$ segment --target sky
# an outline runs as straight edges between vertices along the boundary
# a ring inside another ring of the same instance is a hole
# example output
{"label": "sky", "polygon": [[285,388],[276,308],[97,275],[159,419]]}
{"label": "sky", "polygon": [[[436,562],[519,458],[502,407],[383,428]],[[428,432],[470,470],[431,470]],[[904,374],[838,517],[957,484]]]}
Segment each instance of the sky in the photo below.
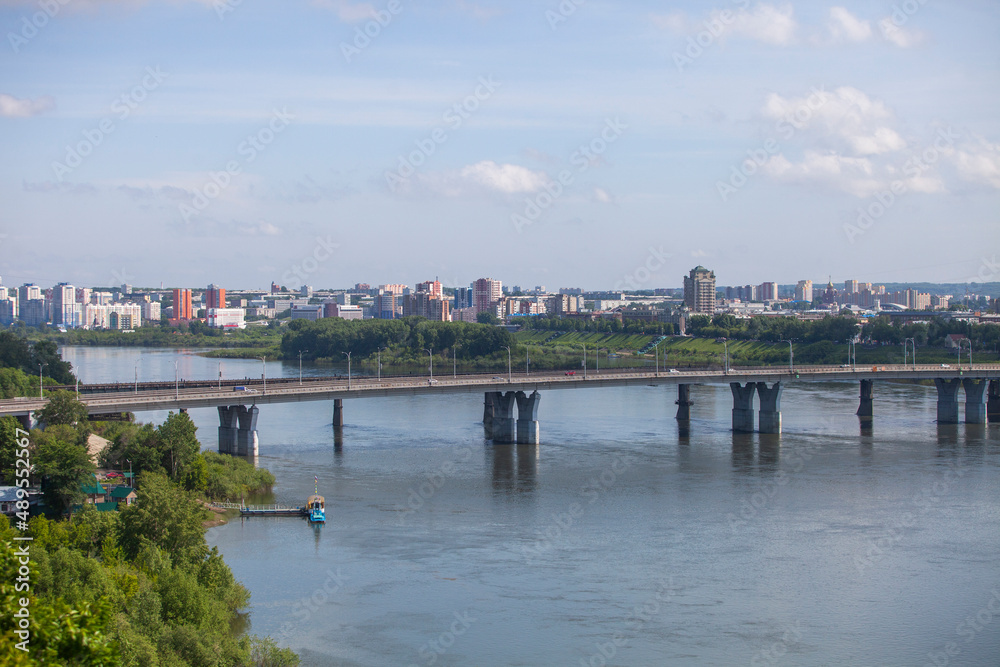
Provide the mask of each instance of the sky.
{"label": "sky", "polygon": [[374,0],[0,0],[0,259],[2,284],[69,282],[79,286],[224,286],[230,289],[267,288],[271,283],[324,288],[440,279],[448,287],[487,276],[527,288],[644,289],[678,286],[696,264],[715,270],[719,285],[836,281],[1000,281],[1000,4],[992,0],[907,0],[903,2],[603,2],[596,0]]}

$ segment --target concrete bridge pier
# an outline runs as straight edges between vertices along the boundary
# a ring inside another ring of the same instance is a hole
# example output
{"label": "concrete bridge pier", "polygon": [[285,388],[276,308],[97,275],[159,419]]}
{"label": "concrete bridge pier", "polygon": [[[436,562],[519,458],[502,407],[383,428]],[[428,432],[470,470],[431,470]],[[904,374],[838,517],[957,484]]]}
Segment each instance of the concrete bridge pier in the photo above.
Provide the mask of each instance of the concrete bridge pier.
{"label": "concrete bridge pier", "polygon": [[780,399],[782,391],[780,380],[769,389],[766,382],[757,382],[756,387],[759,399],[759,432],[766,434],[781,434],[781,426]]}
{"label": "concrete bridge pier", "polygon": [[237,406],[238,430],[236,436],[236,454],[240,456],[251,456],[255,457],[258,455],[259,443],[256,425],[259,410],[254,404],[247,409],[247,406]]}
{"label": "concrete bridge pier", "polygon": [[741,433],[752,433],[754,429],[754,394],[756,390],[756,383],[750,382],[745,387],[733,381],[730,385],[733,396],[733,406],[732,415],[733,431]]}
{"label": "concrete bridge pier", "polygon": [[484,405],[483,422],[486,439],[493,439],[493,434],[494,418],[499,401],[498,397],[502,392],[484,392]]}
{"label": "concrete bridge pier", "polygon": [[26,431],[29,431],[37,426],[37,421],[34,417],[33,412],[25,415],[17,415],[16,417],[22,429]]}
{"label": "concrete bridge pier", "polygon": [[243,406],[218,406],[220,424],[218,432],[219,443],[218,452],[226,454],[236,454],[238,425],[237,408]]}
{"label": "concrete bridge pier", "polygon": [[334,399],[333,420],[333,427],[344,427],[343,408],[343,399]]}
{"label": "concrete bridge pier", "polygon": [[964,378],[963,383],[966,398],[965,407],[965,422],[968,424],[985,424],[987,420],[986,392],[990,382],[983,380],[976,380],[969,378]]}
{"label": "concrete bridge pier", "polygon": [[935,378],[935,382],[938,392],[937,415],[937,422],[940,424],[955,424],[959,423],[959,412],[958,391],[961,384],[961,379],[955,378],[956,379],[945,380],[941,378]]}
{"label": "concrete bridge pier", "polygon": [[1000,380],[989,380],[989,386],[987,400],[987,409],[988,421],[991,423],[1000,423]]}
{"label": "concrete bridge pier", "polygon": [[516,444],[540,445],[540,431],[537,416],[540,394],[534,390],[529,396],[522,391],[518,391],[515,395],[518,411],[518,415],[516,423]]}
{"label": "concrete bridge pier", "polygon": [[683,422],[690,422],[690,408],[693,403],[690,399],[690,384],[678,384],[678,398],[676,402],[677,407],[676,420]]}
{"label": "concrete bridge pier", "polygon": [[873,417],[873,380],[860,380],[860,404],[856,414],[863,420],[871,420]]}
{"label": "concrete bridge pier", "polygon": [[496,391],[494,399],[495,401],[492,431],[492,439],[495,444],[514,444],[516,440],[516,421],[514,417],[515,392],[511,391],[504,393]]}

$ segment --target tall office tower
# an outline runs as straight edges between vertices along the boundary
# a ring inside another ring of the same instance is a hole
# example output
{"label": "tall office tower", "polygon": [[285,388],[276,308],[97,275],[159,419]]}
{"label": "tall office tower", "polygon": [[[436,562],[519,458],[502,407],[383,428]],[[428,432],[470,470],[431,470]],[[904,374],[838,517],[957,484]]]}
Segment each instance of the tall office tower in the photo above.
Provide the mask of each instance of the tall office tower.
{"label": "tall office tower", "polygon": [[859,292],[859,282],[856,280],[846,280],[845,283],[845,291],[849,294],[855,294]]}
{"label": "tall office tower", "polygon": [[81,323],[82,310],[76,300],[76,287],[67,283],[60,283],[54,286],[51,306],[52,310],[52,325],[70,328],[78,327]]}
{"label": "tall office tower", "polygon": [[488,278],[482,278],[476,280],[473,284],[473,308],[476,314],[484,312],[492,312],[503,293],[502,288],[502,282]]}
{"label": "tall office tower", "polygon": [[211,309],[226,309],[226,290],[214,284],[210,284],[205,293],[205,306],[206,310]]}
{"label": "tall office tower", "polygon": [[715,312],[716,280],[715,273],[700,265],[691,270],[689,276],[684,277],[684,298],[685,304],[691,312],[711,315]]}

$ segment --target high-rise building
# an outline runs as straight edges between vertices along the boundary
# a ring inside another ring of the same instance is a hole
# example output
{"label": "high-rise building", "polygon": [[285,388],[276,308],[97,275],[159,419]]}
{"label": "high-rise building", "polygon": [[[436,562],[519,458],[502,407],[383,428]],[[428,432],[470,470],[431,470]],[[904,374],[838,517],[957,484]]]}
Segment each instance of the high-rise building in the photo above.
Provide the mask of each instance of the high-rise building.
{"label": "high-rise building", "polygon": [[450,321],[450,301],[432,297],[430,292],[419,292],[415,294],[405,295],[402,299],[403,316],[417,316],[436,321]]}
{"label": "high-rise building", "polygon": [[409,286],[402,284],[385,284],[379,286],[379,290],[383,292],[390,293],[398,297],[402,296],[407,290]]}
{"label": "high-rise building", "polygon": [[52,307],[52,321],[53,325],[66,328],[80,327],[82,314],[81,305],[76,300],[76,287],[67,283],[59,283],[53,288]]}
{"label": "high-rise building", "polygon": [[180,321],[190,321],[193,317],[191,289],[173,289],[173,319],[175,322]]}
{"label": "high-rise building", "polygon": [[421,293],[425,292],[431,295],[432,298],[437,299],[443,299],[443,287],[439,280],[435,280],[416,284],[416,292]]}
{"label": "high-rise building", "polygon": [[473,308],[476,314],[484,312],[493,312],[503,293],[501,281],[488,278],[482,278],[476,280],[473,284]]}
{"label": "high-rise building", "polygon": [[715,312],[716,278],[714,272],[700,265],[690,271],[689,276],[684,277],[684,298],[685,304],[691,312],[711,315]]}
{"label": "high-rise building", "polygon": [[794,301],[805,301],[811,303],[813,300],[813,284],[811,280],[799,280],[795,289]]}
{"label": "high-rise building", "polygon": [[43,298],[40,286],[32,284],[26,283],[18,288],[18,298],[19,302],[24,303],[30,300],[38,300]]}
{"label": "high-rise building", "polygon": [[210,284],[205,293],[205,306],[206,310],[213,309],[226,309],[226,290],[214,284]]}
{"label": "high-rise building", "polygon": [[855,294],[859,292],[859,282],[856,280],[845,280],[845,291],[849,294]]}
{"label": "high-rise building", "polygon": [[396,296],[393,292],[380,292],[374,299],[372,310],[373,317],[377,319],[395,319],[397,303]]}
{"label": "high-rise building", "polygon": [[765,282],[760,285],[758,289],[758,296],[761,301],[774,301],[778,299],[778,291],[777,284],[773,282]]}
{"label": "high-rise building", "polygon": [[37,327],[45,323],[48,319],[46,303],[44,299],[38,298],[20,302],[19,308],[20,312],[19,316],[26,326]]}
{"label": "high-rise building", "polygon": [[457,309],[472,308],[472,303],[473,291],[471,287],[459,287],[455,289],[453,299],[453,309]]}

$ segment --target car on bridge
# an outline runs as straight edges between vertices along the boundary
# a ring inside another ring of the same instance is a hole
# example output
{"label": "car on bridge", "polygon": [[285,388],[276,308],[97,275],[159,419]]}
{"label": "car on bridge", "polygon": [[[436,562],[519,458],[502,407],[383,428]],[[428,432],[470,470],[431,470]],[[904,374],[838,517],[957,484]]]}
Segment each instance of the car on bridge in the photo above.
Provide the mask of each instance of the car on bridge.
{"label": "car on bridge", "polygon": [[576,371],[566,371],[565,374],[567,376],[571,376],[576,375]]}
{"label": "car on bridge", "polygon": [[237,392],[256,393],[256,389],[248,388],[245,386],[234,386],[232,391]]}

